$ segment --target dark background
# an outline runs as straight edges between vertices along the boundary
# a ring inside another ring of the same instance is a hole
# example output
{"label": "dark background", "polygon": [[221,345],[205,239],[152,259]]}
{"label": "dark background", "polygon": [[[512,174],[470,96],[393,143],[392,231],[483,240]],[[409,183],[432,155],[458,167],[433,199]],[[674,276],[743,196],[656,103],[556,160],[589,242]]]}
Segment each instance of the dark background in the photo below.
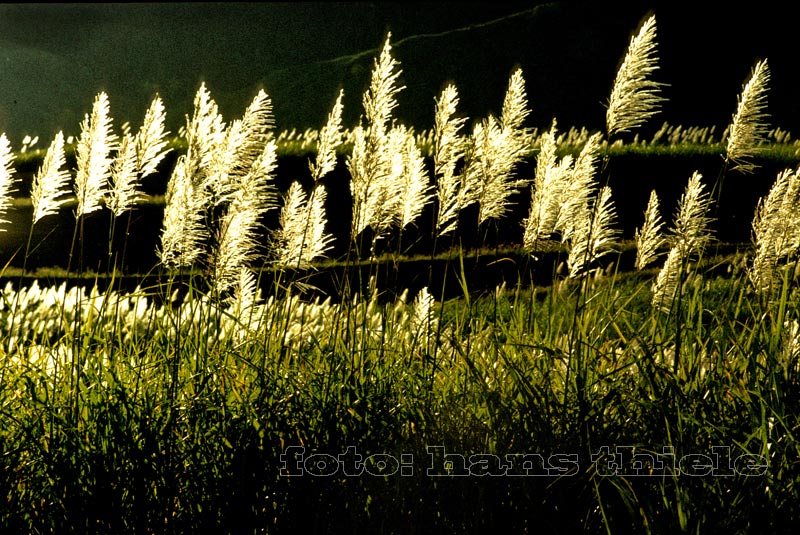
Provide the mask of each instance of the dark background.
{"label": "dark background", "polygon": [[446,82],[453,82],[460,89],[462,114],[474,119],[499,112],[509,75],[516,66],[523,68],[531,107],[530,126],[547,126],[555,116],[563,130],[570,126],[603,127],[605,103],[619,63],[639,22],[650,10],[656,14],[660,68],[655,79],[668,84],[663,112],[642,133],[654,131],[665,121],[686,126],[726,126],[735,110],[737,96],[755,61],[767,57],[772,74],[769,97],[771,125],[800,132],[800,109],[796,99],[797,47],[793,16],[778,4],[760,2],[750,7],[710,2],[615,2],[439,3],[386,3],[364,2],[319,3],[0,4],[0,128],[16,146],[25,134],[40,135],[39,146],[46,146],[58,129],[75,136],[98,90],[108,91],[116,126],[130,120],[135,132],[152,97],[159,93],[165,101],[170,129],[174,132],[184,122],[199,84],[205,81],[226,120],[237,118],[261,87],[273,98],[277,130],[323,126],[339,87],[345,88],[345,126],[354,127],[361,112],[361,96],[368,83],[372,64],[389,30],[403,74],[396,118],[419,129],[432,128],[434,101]]}
{"label": "dark background", "polygon": [[[772,75],[768,107],[772,124],[800,135],[800,108],[797,103],[797,47],[792,14],[761,1],[755,9],[704,2],[614,2],[490,3],[349,3],[0,4],[0,132],[6,132],[16,149],[26,133],[40,136],[38,147],[46,147],[58,129],[75,136],[98,90],[108,91],[116,127],[129,120],[135,131],[156,92],[165,99],[169,128],[175,133],[192,111],[193,98],[201,82],[205,81],[227,122],[239,117],[261,87],[273,97],[277,130],[323,126],[340,86],[345,90],[345,126],[355,127],[362,112],[361,99],[388,31],[392,32],[393,52],[403,72],[395,118],[420,130],[432,128],[435,99],[447,82],[459,87],[461,113],[474,120],[500,111],[509,75],[518,66],[524,71],[531,110],[528,126],[546,127],[557,117],[561,132],[572,126],[604,130],[605,104],[619,64],[639,23],[651,12],[656,14],[659,67],[654,79],[665,84],[663,113],[646,124],[641,133],[653,133],[664,121],[683,126],[716,126],[719,136],[730,121],[743,85],[756,61],[767,57]],[[710,188],[723,166],[719,154],[649,157],[633,155],[612,158],[604,173],[618,208],[618,226],[624,239],[632,239],[653,188],[662,201],[662,216],[669,221],[690,175],[699,171]],[[712,232],[723,242],[749,242],[754,208],[787,162],[771,161],[761,163],[756,174],[727,173]],[[128,245],[127,272],[144,273],[156,265],[163,206],[147,206],[126,215],[119,228],[126,228],[130,217],[130,239],[119,231],[114,251]],[[530,195],[526,191],[512,199],[513,210],[502,222],[478,228],[476,205],[461,212],[458,240],[467,248],[520,243]],[[33,226],[32,244],[40,244],[27,260],[29,267],[67,265],[76,221],[70,208]],[[330,231],[337,237],[332,257],[341,257],[350,250],[349,177],[344,164],[325,178]],[[84,246],[83,267],[102,272],[108,257],[108,212],[91,213],[81,234]],[[0,257],[21,266],[31,221],[30,209],[11,209],[0,243]],[[403,235],[380,241],[385,250],[430,253],[432,206]],[[308,158],[283,156],[278,165],[279,187],[288,188],[288,180],[308,180]],[[149,177],[143,185],[148,193],[164,193],[168,175]],[[535,161],[525,161],[517,170],[520,177],[533,177]],[[274,229],[278,212],[274,210],[265,225]]]}

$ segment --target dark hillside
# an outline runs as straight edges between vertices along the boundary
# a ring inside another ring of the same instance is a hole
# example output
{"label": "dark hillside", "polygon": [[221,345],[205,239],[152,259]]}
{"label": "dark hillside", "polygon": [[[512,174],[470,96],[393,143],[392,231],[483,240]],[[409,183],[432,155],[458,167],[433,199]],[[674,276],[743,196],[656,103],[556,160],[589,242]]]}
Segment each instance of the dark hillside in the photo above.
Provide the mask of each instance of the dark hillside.
{"label": "dark hillside", "polygon": [[423,130],[432,126],[433,100],[446,82],[454,82],[460,90],[462,113],[474,119],[499,110],[510,71],[517,66],[524,70],[532,109],[531,125],[547,125],[554,116],[565,126],[602,127],[604,103],[630,36],[643,16],[651,10],[657,15],[660,68],[658,80],[671,85],[664,92],[670,100],[654,128],[666,120],[673,124],[725,126],[736,106],[736,96],[756,59],[768,57],[772,73],[770,108],[774,124],[793,131],[800,122],[800,108],[792,91],[796,51],[786,10],[761,3],[755,8],[732,7],[727,3],[703,2],[703,10],[684,2],[573,2],[479,3],[376,3],[372,2],[85,4],[0,4],[0,57],[4,60],[0,86],[0,127],[16,146],[25,134],[39,135],[42,146],[59,128],[74,136],[97,91],[108,91],[116,125],[129,121],[136,126],[156,91],[164,98],[171,129],[179,128],[201,81],[205,81],[226,118],[236,118],[261,86],[273,97],[278,129],[321,127],[340,86],[345,89],[345,120],[353,127],[361,112],[361,96],[368,83],[372,63],[388,31],[392,31],[393,53],[401,63],[406,90],[401,93],[396,118]]}

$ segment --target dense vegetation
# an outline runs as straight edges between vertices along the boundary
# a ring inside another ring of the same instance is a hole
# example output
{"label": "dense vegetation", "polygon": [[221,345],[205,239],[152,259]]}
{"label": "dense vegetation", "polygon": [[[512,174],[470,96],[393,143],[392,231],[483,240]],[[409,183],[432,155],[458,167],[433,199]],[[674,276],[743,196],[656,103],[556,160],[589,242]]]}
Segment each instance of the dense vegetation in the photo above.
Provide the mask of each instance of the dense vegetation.
{"label": "dense vegetation", "polygon": [[[660,84],[656,82],[655,17],[650,17],[634,34],[609,98],[606,132],[530,130],[523,72],[512,71],[501,114],[482,119],[465,135],[455,86],[448,86],[436,100],[436,125],[423,135],[392,120],[399,71],[387,38],[363,98],[364,120],[350,131],[342,128],[339,98],[325,126],[300,147],[308,175],[279,178],[278,163],[298,148],[273,133],[269,96],[260,91],[241,118],[225,124],[204,84],[183,133],[172,145],[163,127],[163,104],[155,98],[138,133],[113,133],[107,95],[98,94],[70,157],[62,134],[35,157],[16,155],[16,165],[30,173],[26,187],[13,172],[15,157],[5,137],[0,137],[0,215],[30,209],[31,222],[0,301],[0,489],[0,525],[12,532],[51,533],[329,532],[374,533],[483,532],[506,526],[511,532],[778,532],[798,519],[800,332],[797,254],[800,249],[800,174],[790,168],[798,155],[787,133],[767,130],[763,115],[769,71],[766,61],[758,62],[744,85],[731,124],[718,138],[711,129],[664,129],[657,139],[639,142],[634,131],[658,112]],[[666,154],[671,160],[709,158],[715,173],[693,170],[668,191],[646,188],[618,204],[613,176],[616,159]],[[150,203],[160,206],[156,267],[123,287],[133,216]],[[61,285],[24,279],[36,251],[49,243],[37,230],[56,217],[73,219]],[[735,199],[737,182],[770,165],[777,167],[746,215],[752,239],[731,245],[718,241],[726,203]],[[168,176],[158,199],[142,199],[146,178]],[[630,231],[620,232],[618,205],[634,214]],[[15,186],[28,201],[12,199]],[[508,240],[508,220],[518,233]]]}

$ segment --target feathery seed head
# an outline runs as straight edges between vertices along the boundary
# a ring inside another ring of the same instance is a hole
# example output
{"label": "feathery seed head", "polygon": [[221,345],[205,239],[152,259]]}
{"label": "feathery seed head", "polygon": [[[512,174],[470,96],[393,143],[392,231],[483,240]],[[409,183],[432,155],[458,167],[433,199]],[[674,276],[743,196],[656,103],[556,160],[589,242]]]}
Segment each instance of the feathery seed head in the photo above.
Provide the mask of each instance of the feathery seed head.
{"label": "feathery seed head", "polygon": [[200,254],[208,232],[204,223],[202,210],[205,204],[204,196],[197,189],[191,179],[186,167],[186,159],[185,155],[179,158],[175,166],[167,187],[164,217],[162,227],[161,245],[158,254],[161,261],[168,269],[191,266]]}
{"label": "feathery seed head", "polygon": [[353,240],[366,229],[369,224],[370,215],[367,204],[369,194],[371,190],[371,184],[374,180],[375,168],[377,164],[374,153],[368,150],[368,135],[363,127],[357,126],[353,131],[353,147],[347,159],[347,166],[351,176],[349,185],[353,203],[352,209],[351,234]]}
{"label": "feathery seed head", "polygon": [[401,169],[398,181],[401,185],[398,220],[400,228],[404,228],[420,215],[425,207],[433,198],[432,188],[428,181],[428,177],[425,168],[424,159],[412,133],[406,131],[402,152]]}
{"label": "feathery seed head", "polygon": [[463,155],[464,145],[464,137],[459,132],[467,120],[463,117],[455,117],[459,101],[457,88],[452,84],[448,84],[442,92],[436,103],[434,130],[434,166],[436,175],[445,175],[447,167],[455,167],[457,160]]}
{"label": "feathery seed head", "polygon": [[318,141],[316,163],[314,164],[309,163],[310,168],[313,180],[316,182],[329,173],[335,168],[337,162],[336,153],[336,149],[344,142],[344,133],[342,130],[342,118],[343,106],[342,101],[344,91],[340,90],[336,101],[328,117],[327,123],[320,132]]}
{"label": "feathery seed head", "polygon": [[165,149],[168,143],[166,139],[168,133],[165,129],[165,122],[166,116],[163,101],[157,96],[152,102],[146,113],[142,126],[137,134],[135,139],[136,165],[140,178],[148,176],[156,172],[158,166],[171,149]]}
{"label": "feathery seed head", "polygon": [[212,98],[204,83],[202,83],[194,99],[194,110],[191,119],[187,118],[186,135],[187,149],[185,161],[185,174],[197,185],[202,183],[213,156],[219,145],[223,142],[225,135],[225,125],[218,111],[218,106]]}
{"label": "feathery seed head", "polygon": [[[0,224],[9,222],[3,218],[11,205],[13,189],[17,180],[14,176],[13,162],[14,158],[9,141],[4,132],[0,137]],[[0,228],[0,232],[6,230]]]}
{"label": "feathery seed head", "polygon": [[766,197],[759,200],[752,226],[753,230],[753,239],[756,252],[748,275],[758,291],[766,291],[775,286],[775,277],[780,259],[789,259],[795,256],[800,248],[800,176],[797,171],[787,169],[779,173],[775,182]]}
{"label": "feathery seed head", "polygon": [[690,179],[680,200],[678,208],[670,238],[671,246],[681,249],[683,259],[688,259],[690,255],[699,254],[710,240],[710,234],[709,224],[711,220],[705,215],[709,212],[710,198],[702,181],[702,176],[699,172],[695,171]]}
{"label": "feathery seed head", "polygon": [[261,153],[252,163],[248,173],[240,177],[230,195],[230,201],[221,220],[216,234],[213,273],[214,285],[219,293],[223,294],[236,285],[241,270],[251,264],[256,257],[260,240],[261,218],[269,210],[277,208],[277,191],[272,183],[273,173],[276,167],[276,142],[272,138],[263,148]]}
{"label": "feathery seed head", "polygon": [[514,178],[513,172],[523,156],[526,149],[517,131],[504,129],[492,115],[475,127],[468,152],[464,181],[462,208],[476,199],[479,204],[479,225],[490,219],[500,219],[510,210],[510,197],[520,192],[527,184],[526,180]]}
{"label": "feathery seed head", "polygon": [[258,219],[259,213],[256,206],[247,206],[247,202],[232,203],[222,217],[216,235],[214,261],[212,268],[214,287],[218,293],[223,294],[229,290],[237,281],[241,270],[253,259],[258,242],[257,230],[259,224]]}
{"label": "feathery seed head", "polygon": [[56,134],[47,151],[41,166],[33,181],[31,193],[31,200],[33,208],[33,224],[45,216],[56,214],[61,206],[67,202],[65,195],[70,194],[69,183],[71,175],[64,167],[66,163],[64,148],[64,135],[61,131]]}
{"label": "feathery seed head", "polygon": [[664,312],[669,312],[672,308],[674,300],[677,295],[679,286],[684,268],[685,260],[680,249],[674,246],[668,254],[666,262],[660,271],[653,286],[652,306]]}
{"label": "feathery seed head", "polygon": [[378,181],[372,185],[367,196],[367,203],[368,225],[374,230],[376,239],[384,236],[391,227],[399,225],[403,210],[406,162],[406,142],[410,134],[407,128],[401,125],[396,125],[389,130],[381,146],[381,168],[377,175]]}
{"label": "feathery seed head", "polygon": [[261,294],[255,274],[248,268],[242,267],[239,272],[235,282],[233,292],[230,301],[230,305],[233,316],[241,321],[247,316],[252,309],[262,301]]}
{"label": "feathery seed head", "polygon": [[435,300],[432,294],[430,294],[427,287],[423,287],[417,295],[413,303],[413,310],[411,318],[411,330],[414,335],[418,335],[427,339],[436,328],[434,312]]}
{"label": "feathery seed head", "polygon": [[112,160],[110,153],[117,148],[116,142],[117,138],[112,131],[112,120],[109,113],[109,101],[105,92],[100,92],[94,102],[91,115],[86,115],[81,127],[81,133],[76,150],[77,156],[77,172],[74,185],[74,190],[77,198],[78,206],[76,212],[76,217],[93,212],[101,208],[101,203],[104,197]]}
{"label": "feathery seed head", "polygon": [[249,173],[256,159],[260,157],[265,145],[271,136],[270,130],[273,125],[271,100],[262,89],[256,96],[246,110],[242,118],[231,122],[227,129],[222,131],[208,161],[208,166],[201,175],[204,190],[208,191],[215,206],[220,206],[230,201],[230,197],[235,191],[245,174]]}
{"label": "feathery seed head", "polygon": [[442,92],[441,96],[436,102],[436,109],[434,131],[434,173],[437,178],[437,191],[438,207],[436,229],[439,236],[456,229],[459,206],[458,197],[460,181],[455,172],[457,162],[463,157],[465,138],[459,132],[467,119],[454,117],[459,102],[457,90],[454,85],[450,84]]}
{"label": "feathery seed head", "polygon": [[557,120],[553,119],[550,129],[540,137],[539,151],[536,158],[535,180],[539,184],[543,183],[549,169],[556,165],[557,156],[556,151],[558,146],[557,141]]}
{"label": "feathery seed head", "polygon": [[306,257],[309,264],[315,258],[325,257],[332,247],[333,239],[333,235],[326,231],[327,216],[326,215],[325,204],[327,197],[325,188],[320,185],[313,190],[311,195],[310,206],[308,206],[307,224],[308,228],[308,246],[306,250]]}
{"label": "feathery seed head", "polygon": [[528,113],[524,84],[521,70],[516,70],[510,77],[500,121],[491,116],[476,126],[472,137],[466,165],[464,180],[464,202],[470,203],[477,199],[479,206],[478,225],[489,219],[500,219],[510,210],[510,197],[516,194],[527,185],[527,181],[513,178],[514,170],[530,147],[530,139],[527,130],[521,126]]}
{"label": "feathery seed head", "polygon": [[661,104],[665,99],[658,94],[663,84],[655,82],[649,79],[652,73],[658,69],[656,50],[656,17],[652,15],[643,21],[637,33],[631,40],[625,56],[616,76],[607,107],[606,120],[607,133],[610,137],[617,133],[629,131],[639,127],[649,118],[658,113]]}
{"label": "feathery seed head", "polygon": [[758,154],[761,143],[767,139],[768,131],[766,107],[767,103],[767,92],[770,74],[766,58],[756,63],[738,99],[737,110],[729,127],[726,151],[726,159],[734,163],[733,169],[738,169],[744,172],[752,172],[756,166],[749,160]]}
{"label": "feathery seed head", "polygon": [[272,131],[274,124],[272,101],[268,94],[264,90],[260,90],[245,111],[240,121],[241,129],[241,141],[235,148],[237,159],[237,171],[248,170],[253,162],[260,154],[265,143],[273,137]]}
{"label": "feathery seed head", "polygon": [[484,132],[488,125],[488,120],[483,120],[475,123],[473,127],[472,134],[465,140],[464,151],[464,163],[460,178],[460,188],[458,192],[458,210],[463,209],[470,205],[479,201],[483,182],[483,171],[481,161],[483,151],[483,147],[481,143],[487,136]]}
{"label": "feathery seed head", "polygon": [[385,206],[386,202],[396,201],[396,197],[387,197],[388,192],[398,186],[388,183],[387,179],[394,164],[397,144],[388,133],[388,126],[392,112],[396,105],[395,95],[404,87],[397,87],[396,82],[401,71],[395,70],[397,63],[391,56],[390,34],[389,34],[379,58],[375,62],[369,89],[363,94],[363,106],[365,111],[366,125],[356,127],[353,132],[353,148],[347,160],[347,166],[351,176],[350,188],[353,200],[353,215],[351,225],[351,236],[353,240],[368,226],[372,226],[378,235],[391,225],[391,218],[395,211],[391,205]]}
{"label": "feathery seed head", "polygon": [[571,236],[569,256],[567,261],[571,277],[575,277],[581,273],[592,263],[612,250],[619,234],[615,227],[616,221],[616,213],[610,188],[606,185],[600,191],[592,206],[581,211],[572,236]]}
{"label": "feathery seed head", "polygon": [[528,104],[524,78],[521,69],[517,69],[512,74],[509,80],[501,115],[500,121],[504,129],[516,131],[522,131],[522,126],[524,121],[529,114]]}
{"label": "feathery seed head", "polygon": [[710,200],[702,182],[702,175],[698,172],[694,172],[688,183],[680,200],[677,213],[674,219],[673,227],[668,238],[671,248],[666,261],[659,274],[653,287],[653,306],[665,312],[670,311],[686,277],[688,264],[692,256],[700,253],[710,239],[708,227],[710,220],[706,215],[709,209]]}
{"label": "feathery seed head", "polygon": [[637,247],[637,253],[635,265],[636,269],[641,270],[654,261],[659,255],[659,249],[666,241],[662,233],[663,224],[659,211],[659,200],[655,190],[652,190],[650,195],[647,207],[645,213],[645,220],[642,228],[636,230],[635,235]]}
{"label": "feathery seed head", "polygon": [[599,154],[602,143],[602,133],[596,132],[589,137],[573,165],[568,181],[562,191],[560,202],[561,207],[558,213],[554,230],[561,233],[562,242],[569,241],[576,224],[580,219],[580,213],[584,211],[597,187],[595,177]]}
{"label": "feathery seed head", "polygon": [[529,251],[533,251],[536,245],[537,240],[548,237],[555,231],[559,215],[564,199],[564,193],[569,184],[572,173],[573,158],[570,154],[558,161],[556,156],[557,142],[557,121],[553,120],[552,127],[540,138],[540,148],[537,158],[534,185],[531,192],[531,204],[528,217],[523,221],[524,232],[523,239],[523,247]]}
{"label": "feathery seed head", "polygon": [[211,152],[207,167],[199,169],[198,176],[203,178],[199,183],[201,188],[207,193],[215,208],[228,202],[236,187],[235,181],[236,167],[239,162],[237,151],[246,144],[246,132],[241,120],[234,120],[228,126],[220,138],[218,143]]}
{"label": "feathery seed head", "polygon": [[[360,128],[356,129],[353,149],[348,164],[351,174],[351,192],[353,196],[353,209],[352,234],[353,238],[369,226],[374,232],[376,240],[384,235],[392,226],[399,225],[404,217],[403,213],[406,209],[409,217],[413,216],[415,204],[427,202],[428,196],[427,190],[421,189],[411,183],[419,185],[428,180],[421,176],[423,166],[413,158],[409,160],[407,140],[414,142],[413,133],[402,125],[396,125],[386,132],[370,152],[370,133]],[[405,176],[410,160],[413,164],[411,175]]]}
{"label": "feathery seed head", "polygon": [[107,194],[106,202],[110,210],[118,217],[132,208],[138,199],[139,193],[136,189],[138,182],[136,150],[136,142],[130,134],[125,134],[121,140],[117,155],[112,164],[110,175],[110,188]]}
{"label": "feathery seed head", "polygon": [[391,33],[389,33],[379,58],[374,63],[370,87],[363,97],[363,105],[367,122],[375,130],[374,135],[380,138],[386,130],[392,113],[397,104],[395,96],[406,86],[397,86],[397,81],[402,71],[396,69],[399,64],[391,55]]}
{"label": "feathery seed head", "polygon": [[250,184],[257,184],[266,187],[270,196],[270,200],[273,204],[278,200],[273,186],[266,186],[266,181],[274,179],[274,173],[277,168],[277,143],[275,139],[270,139],[263,147],[259,156],[253,161],[248,173],[241,182],[240,186]]}
{"label": "feathery seed head", "polygon": [[312,260],[325,255],[330,248],[333,238],[325,229],[326,220],[324,206],[326,195],[323,186],[313,189],[309,203],[300,182],[293,182],[286,195],[285,202],[280,215],[280,228],[273,233],[274,251],[278,264],[282,266],[304,268],[310,267]]}

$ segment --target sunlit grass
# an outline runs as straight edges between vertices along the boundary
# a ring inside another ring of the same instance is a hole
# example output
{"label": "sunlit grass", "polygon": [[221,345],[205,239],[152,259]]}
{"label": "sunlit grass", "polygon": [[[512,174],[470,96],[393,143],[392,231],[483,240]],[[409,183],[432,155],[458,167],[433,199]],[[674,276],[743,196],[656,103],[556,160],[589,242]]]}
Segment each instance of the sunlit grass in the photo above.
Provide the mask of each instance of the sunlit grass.
{"label": "sunlit grass", "polygon": [[[673,319],[649,305],[654,271],[622,274],[610,268],[580,281],[561,280],[549,288],[499,288],[491,295],[439,302],[420,323],[413,299],[380,305],[367,296],[338,305],[271,298],[252,306],[216,303],[190,287],[184,301],[170,306],[167,288],[145,288],[133,293],[96,293],[32,286],[20,297],[7,286],[0,314],[5,324],[12,315],[18,330],[7,334],[3,370],[5,477],[21,477],[11,495],[21,509],[4,510],[5,520],[66,527],[80,508],[90,521],[125,531],[170,522],[188,528],[202,521],[222,526],[235,495],[255,523],[282,526],[302,507],[276,471],[287,445],[302,445],[309,451],[342,453],[349,444],[366,453],[412,453],[421,473],[429,464],[426,445],[443,445],[454,453],[578,453],[583,470],[572,478],[547,480],[555,487],[590,493],[571,503],[596,525],[591,505],[633,501],[631,513],[645,522],[685,517],[689,527],[705,520],[728,526],[746,525],[745,512],[768,512],[793,495],[788,460],[799,452],[791,439],[798,414],[789,401],[800,377],[797,345],[791,325],[797,325],[798,292],[790,287],[776,303],[751,293],[742,256],[708,261],[703,269],[721,272],[694,279],[683,310],[681,361],[675,367]],[[681,453],[706,453],[721,445],[768,460],[770,470],[756,478],[686,479],[668,470],[667,478],[597,477],[588,456],[605,444],[658,449],[668,444]],[[367,509],[370,494],[345,486],[334,495],[331,481],[322,484],[316,499],[334,507],[343,499]],[[228,494],[224,489],[243,483],[235,459],[246,452],[259,462],[246,477],[255,495]],[[392,515],[411,499],[401,488],[378,490],[370,479],[362,489],[399,502],[397,506],[382,505]],[[741,516],[708,517],[706,508],[734,492]],[[453,498],[420,478],[422,496],[446,508]],[[457,486],[464,502],[478,506],[479,495]],[[285,517],[262,505],[266,494],[273,495]],[[626,515],[613,504],[607,514],[618,521]],[[99,500],[111,508],[107,513],[90,505]],[[682,501],[661,502],[660,497],[675,495]],[[423,508],[423,517],[432,522],[432,508]],[[780,501],[761,502],[765,492]],[[581,362],[569,357],[580,350]]]}
{"label": "sunlit grass", "polygon": [[[759,243],[715,243],[708,194],[694,173],[678,206],[664,207],[665,232],[643,269],[632,269],[637,242],[620,238],[612,224],[618,211],[646,208],[612,205],[607,162],[622,155],[694,157],[720,154],[719,189],[726,172],[725,131],[664,126],[650,139],[609,140],[582,127],[559,131],[551,154],[542,148],[545,133],[521,126],[527,114],[522,72],[513,73],[501,116],[479,119],[470,134],[416,133],[391,121],[397,75],[388,37],[365,100],[367,120],[338,136],[338,121],[329,118],[330,147],[318,147],[319,131],[273,133],[267,95],[261,92],[241,120],[225,122],[203,84],[187,129],[168,142],[173,166],[160,171],[169,183],[167,196],[140,195],[136,203],[173,207],[172,250],[150,273],[132,275],[136,285],[130,289],[118,264],[98,273],[82,268],[84,217],[77,212],[68,268],[1,268],[6,283],[0,292],[0,478],[0,525],[11,532],[226,533],[322,531],[344,524],[356,532],[385,533],[486,530],[507,521],[509,531],[692,533],[707,531],[739,533],[774,527],[780,518],[797,516],[800,331],[795,195],[798,182],[785,183],[783,201],[762,212]],[[508,207],[507,190],[531,185],[514,173],[522,155],[552,177],[552,192],[537,205],[553,223],[523,244],[465,249],[454,226],[431,239],[429,255],[392,249],[434,196],[422,187],[415,196],[397,185],[411,174],[414,188],[426,179],[418,156],[448,143],[458,162],[458,184],[447,193],[460,212],[475,213],[476,234],[487,233]],[[298,182],[282,202],[273,188],[274,155],[308,157],[310,177],[323,189],[318,157],[335,166],[341,156],[351,177],[358,175],[364,219],[347,238],[349,249],[341,258],[326,258],[325,212],[312,206]],[[291,464],[297,451],[336,463],[348,455],[405,456],[407,473],[347,473],[316,477],[326,463]],[[247,208],[257,215],[280,208],[279,229],[261,229],[271,254],[257,263],[250,251],[257,222],[234,219]],[[758,155],[794,165],[800,149],[788,133],[774,129]],[[45,156],[29,138],[13,161],[20,174],[33,177]],[[475,268],[509,265],[517,278],[491,288]],[[421,267],[415,288],[390,288],[386,281],[412,266]],[[314,289],[310,274],[331,271],[336,295]],[[760,251],[767,284],[753,285],[753,255]],[[246,233],[239,250],[225,252],[226,231]],[[125,257],[115,246],[113,226],[107,244],[109,260]],[[66,148],[67,168],[76,166],[75,145]],[[31,200],[15,197],[10,209],[29,208]],[[786,230],[790,243],[777,243],[775,229]],[[640,454],[638,458],[608,457],[618,451]],[[521,454],[530,454],[527,465],[513,462]],[[433,285],[435,265],[443,282]],[[489,215],[479,212],[491,200]]]}

